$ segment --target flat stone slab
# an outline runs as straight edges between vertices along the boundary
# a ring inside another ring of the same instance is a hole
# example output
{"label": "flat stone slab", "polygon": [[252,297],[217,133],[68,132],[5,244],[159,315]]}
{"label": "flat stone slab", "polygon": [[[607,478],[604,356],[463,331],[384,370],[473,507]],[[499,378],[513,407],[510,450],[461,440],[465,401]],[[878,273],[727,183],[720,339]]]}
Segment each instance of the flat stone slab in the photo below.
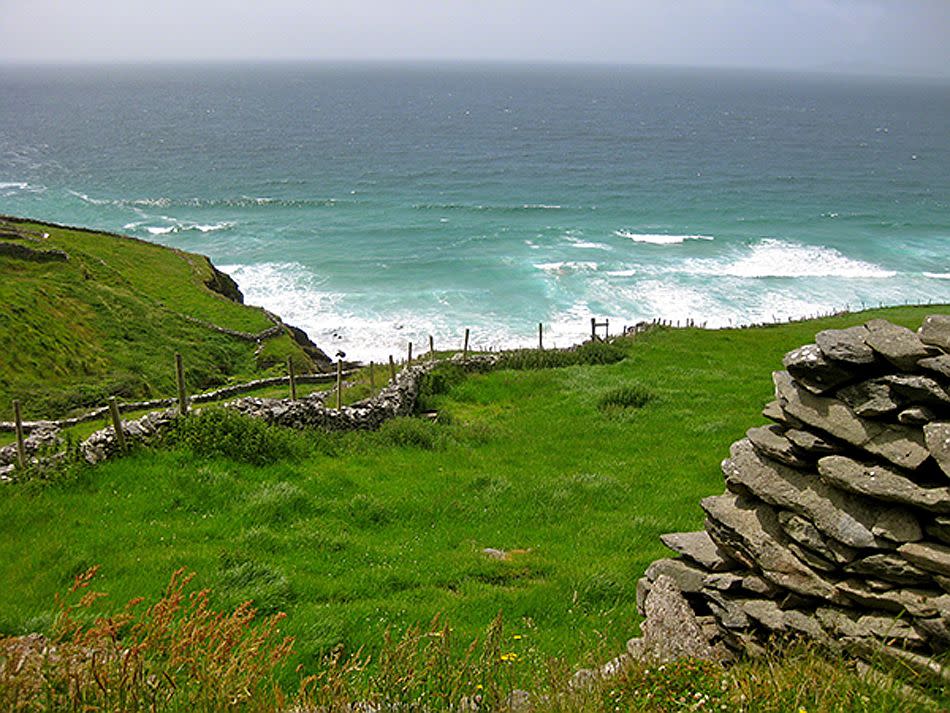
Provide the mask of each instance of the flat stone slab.
{"label": "flat stone slab", "polygon": [[875,614],[869,614],[830,607],[818,607],[814,613],[823,628],[838,637],[853,637],[894,640],[898,640],[910,644],[922,644],[924,640],[911,624],[898,618]]}
{"label": "flat stone slab", "polygon": [[902,424],[916,426],[922,426],[927,424],[936,419],[934,412],[925,406],[913,406],[903,410],[898,415],[898,422]]}
{"label": "flat stone slab", "polygon": [[899,584],[909,584],[914,585],[929,584],[933,578],[928,572],[914,565],[901,556],[890,553],[878,553],[853,562],[844,568],[846,573],[871,576]]}
{"label": "flat stone slab", "polygon": [[722,468],[728,487],[734,491],[746,491],[770,504],[797,513],[811,522],[823,533],[851,547],[857,548],[876,547],[878,536],[898,542],[917,541],[922,537],[921,527],[912,513],[903,509],[878,505],[828,485],[818,478],[767,460],[758,455],[747,440],[741,440],[733,444],[730,458],[723,462]]}
{"label": "flat stone slab", "polygon": [[800,456],[796,447],[784,434],[784,429],[777,425],[771,425],[751,428],[747,431],[746,436],[758,452],[767,457],[796,468],[806,468],[810,466],[809,462]]}
{"label": "flat stone slab", "polygon": [[925,318],[917,333],[920,340],[925,344],[936,346],[946,352],[950,352],[950,315],[931,315]]}
{"label": "flat stone slab", "polygon": [[719,572],[735,569],[738,565],[728,554],[716,545],[705,530],[695,532],[670,533],[659,536],[665,546],[699,565],[710,572]]}
{"label": "flat stone slab", "polygon": [[787,429],[784,435],[800,450],[806,452],[812,456],[821,456],[833,454],[839,452],[840,448],[821,437],[806,430],[796,429]]}
{"label": "flat stone slab", "polygon": [[808,344],[788,352],[783,359],[783,365],[796,380],[808,389],[816,393],[823,393],[855,378],[850,370],[826,358],[822,351],[817,344]]}
{"label": "flat stone slab", "polygon": [[779,586],[807,597],[813,597],[836,601],[840,596],[834,585],[824,579],[794,556],[787,548],[774,510],[763,503],[757,503],[731,493],[706,498],[700,503],[707,514],[712,537],[725,550],[739,554],[736,558],[750,563],[759,570],[764,578]]}
{"label": "flat stone slab", "polygon": [[901,546],[896,550],[899,554],[910,562],[926,570],[944,576],[950,576],[950,546],[928,542],[912,542]]}
{"label": "flat stone slab", "polygon": [[918,362],[918,366],[929,371],[937,374],[947,379],[950,379],[950,354],[942,354],[937,356],[922,359]]}
{"label": "flat stone slab", "polygon": [[950,478],[950,422],[933,422],[923,427],[923,433],[926,447],[942,471]]}
{"label": "flat stone slab", "polygon": [[902,403],[896,399],[889,384],[879,379],[873,379],[848,386],[837,392],[836,396],[853,410],[856,415],[868,418],[873,418],[885,416],[899,410]]}
{"label": "flat stone slab", "polygon": [[831,538],[825,537],[811,522],[797,514],[789,511],[779,511],[778,518],[782,529],[791,539],[814,551],[828,560],[840,564],[845,564],[854,560],[857,555],[857,550]]}
{"label": "flat stone slab", "polygon": [[910,404],[927,404],[942,407],[950,406],[950,393],[935,379],[925,375],[899,374],[883,376],[880,381],[887,383],[902,402]]}
{"label": "flat stone slab", "polygon": [[862,446],[883,430],[882,425],[859,418],[850,407],[840,400],[816,395],[798,386],[792,379],[789,372],[773,372],[776,395],[782,409],[805,424],[853,445]]}
{"label": "flat stone slab", "polygon": [[862,325],[839,330],[831,329],[820,332],[815,337],[817,345],[827,358],[838,361],[861,366],[872,364],[875,360],[875,353],[867,343],[868,329]]}
{"label": "flat stone slab", "polygon": [[931,511],[950,514],[950,487],[925,488],[917,484],[895,469],[883,465],[862,463],[840,455],[826,456],[818,461],[818,468],[821,479],[834,487],[881,501],[898,503],[922,508]]}
{"label": "flat stone slab", "polygon": [[645,577],[652,582],[656,582],[659,577],[668,576],[682,593],[699,593],[702,589],[707,571],[680,559],[664,558],[653,562],[646,570]]}
{"label": "flat stone slab", "polygon": [[909,329],[891,323],[883,319],[874,319],[865,324],[869,332],[866,342],[872,349],[901,370],[910,371],[914,369],[918,361],[931,355],[927,347],[915,333]]}
{"label": "flat stone slab", "polygon": [[950,595],[941,594],[937,591],[909,588],[894,589],[882,591],[872,589],[862,580],[854,578],[838,582],[836,586],[839,592],[845,595],[855,603],[867,607],[897,613],[905,612],[915,617],[932,617],[938,615],[943,605],[940,599],[948,599]]}

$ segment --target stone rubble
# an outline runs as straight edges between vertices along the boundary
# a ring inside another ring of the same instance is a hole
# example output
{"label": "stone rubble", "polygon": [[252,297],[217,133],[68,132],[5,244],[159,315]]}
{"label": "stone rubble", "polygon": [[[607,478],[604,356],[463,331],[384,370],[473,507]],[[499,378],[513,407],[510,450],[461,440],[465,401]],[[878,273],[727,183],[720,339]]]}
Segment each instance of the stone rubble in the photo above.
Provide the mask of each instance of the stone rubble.
{"label": "stone rubble", "polygon": [[[803,637],[871,662],[890,660],[937,681],[950,681],[950,670],[939,663],[950,642],[950,315],[929,316],[917,332],[878,319],[849,329],[820,331],[814,343],[789,352],[783,362],[786,370],[774,373],[776,397],[762,412],[774,424],[751,428],[723,462],[726,493],[702,500],[707,522],[703,531],[665,535],[660,539],[680,557],[653,562],[637,585],[638,608],[646,617],[642,638],[631,640],[626,656],[663,659],[680,650],[716,659],[761,654],[775,637]],[[687,602],[688,608],[657,608],[650,600],[662,594],[662,600]],[[692,640],[698,630],[705,635],[701,646]]]}

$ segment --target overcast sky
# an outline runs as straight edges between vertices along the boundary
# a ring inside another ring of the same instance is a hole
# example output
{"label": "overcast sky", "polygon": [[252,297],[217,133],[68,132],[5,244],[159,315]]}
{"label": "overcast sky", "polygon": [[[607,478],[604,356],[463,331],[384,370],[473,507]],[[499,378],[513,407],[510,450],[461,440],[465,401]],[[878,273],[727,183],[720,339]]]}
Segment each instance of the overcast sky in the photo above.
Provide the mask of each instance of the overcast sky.
{"label": "overcast sky", "polygon": [[73,62],[267,59],[500,60],[784,68],[950,76],[950,0],[335,0],[0,0],[0,62]]}

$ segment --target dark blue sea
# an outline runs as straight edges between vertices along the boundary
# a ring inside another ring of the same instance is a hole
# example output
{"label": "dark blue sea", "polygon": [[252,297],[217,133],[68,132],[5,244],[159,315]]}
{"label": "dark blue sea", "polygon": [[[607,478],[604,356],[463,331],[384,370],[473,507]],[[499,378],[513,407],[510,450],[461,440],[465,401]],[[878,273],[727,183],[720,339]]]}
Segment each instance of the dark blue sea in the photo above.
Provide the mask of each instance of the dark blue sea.
{"label": "dark blue sea", "polygon": [[644,319],[695,320],[715,326],[775,320],[879,303],[950,302],[950,84],[931,81],[589,66],[271,64],[0,68],[0,212],[115,231],[206,254],[236,278],[250,302],[263,305],[306,329],[319,344],[365,359],[403,351],[408,340],[420,346],[431,333],[439,346],[455,345],[469,326],[476,346],[533,344],[542,321],[550,343],[569,344],[589,331],[589,317],[608,318],[615,328]]}

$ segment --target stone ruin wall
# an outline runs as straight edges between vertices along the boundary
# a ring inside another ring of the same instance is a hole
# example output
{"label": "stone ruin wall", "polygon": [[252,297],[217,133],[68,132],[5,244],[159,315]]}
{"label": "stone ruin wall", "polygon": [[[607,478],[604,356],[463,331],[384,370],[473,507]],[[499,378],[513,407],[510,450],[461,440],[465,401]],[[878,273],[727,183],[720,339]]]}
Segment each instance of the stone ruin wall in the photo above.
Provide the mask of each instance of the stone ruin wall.
{"label": "stone ruin wall", "polygon": [[849,329],[820,331],[814,342],[786,354],[783,371],[774,372],[775,398],[762,412],[773,424],[750,429],[722,463],[726,491],[702,500],[706,529],[696,532],[667,534],[660,539],[680,556],[654,562],[638,584],[638,608],[645,617],[642,637],[629,642],[627,656],[662,658],[693,656],[727,659],[741,653],[757,655],[776,637],[802,637],[868,660],[896,660],[915,671],[950,682],[950,672],[936,658],[950,648],[950,316],[929,316],[917,332],[878,319]]}
{"label": "stone ruin wall", "polygon": [[[357,403],[337,409],[326,406],[322,401],[326,394],[318,393],[296,400],[247,397],[224,403],[223,407],[272,424],[299,429],[313,428],[332,431],[373,430],[392,418],[411,414],[415,406],[423,377],[442,361],[430,360],[406,367],[396,374],[396,378],[375,395]],[[150,442],[168,431],[180,417],[175,407],[151,412],[136,420],[122,421],[125,438],[128,444]],[[79,445],[82,456],[91,465],[120,454],[114,429],[109,426],[94,433]],[[26,449],[33,462],[60,460],[62,454],[41,459],[42,449],[57,445],[59,429],[55,424],[36,423],[26,441]],[[499,355],[473,355],[463,359],[461,354],[448,361],[458,364],[468,371],[479,371],[493,368]],[[15,473],[16,444],[0,448],[0,482],[12,479]]]}

